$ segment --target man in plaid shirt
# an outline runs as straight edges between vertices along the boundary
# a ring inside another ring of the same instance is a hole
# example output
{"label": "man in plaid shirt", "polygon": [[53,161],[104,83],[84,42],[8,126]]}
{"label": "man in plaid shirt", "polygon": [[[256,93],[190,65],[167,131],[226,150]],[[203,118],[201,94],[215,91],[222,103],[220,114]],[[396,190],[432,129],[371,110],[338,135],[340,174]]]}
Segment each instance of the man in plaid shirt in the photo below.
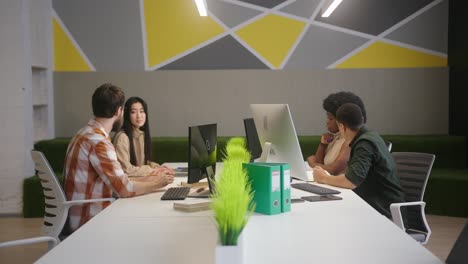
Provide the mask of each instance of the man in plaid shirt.
{"label": "man in plaid shirt", "polygon": [[[92,97],[92,105],[94,118],[72,138],[67,150],[64,169],[64,189],[68,200],[76,200],[106,198],[112,197],[112,193],[124,198],[153,192],[174,181],[174,172],[169,169],[157,176],[149,176],[137,178],[130,180],[123,171],[117,157],[109,135],[110,131],[116,131],[122,126],[123,108],[125,98],[124,93],[119,87],[106,83],[96,89]],[[100,202],[71,207],[69,213],[69,231],[74,231],[84,224],[110,204],[109,202]]]}

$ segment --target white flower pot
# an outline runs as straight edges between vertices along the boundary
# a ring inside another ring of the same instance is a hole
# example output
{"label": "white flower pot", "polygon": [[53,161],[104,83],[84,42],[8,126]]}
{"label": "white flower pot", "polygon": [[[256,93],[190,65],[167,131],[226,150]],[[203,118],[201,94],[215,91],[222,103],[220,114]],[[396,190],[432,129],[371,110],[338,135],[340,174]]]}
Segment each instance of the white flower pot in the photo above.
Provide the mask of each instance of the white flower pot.
{"label": "white flower pot", "polygon": [[242,234],[240,235],[238,239],[238,244],[234,246],[225,246],[218,243],[215,250],[215,256],[216,254],[215,263],[218,264],[240,264],[244,263],[244,259],[242,238]]}

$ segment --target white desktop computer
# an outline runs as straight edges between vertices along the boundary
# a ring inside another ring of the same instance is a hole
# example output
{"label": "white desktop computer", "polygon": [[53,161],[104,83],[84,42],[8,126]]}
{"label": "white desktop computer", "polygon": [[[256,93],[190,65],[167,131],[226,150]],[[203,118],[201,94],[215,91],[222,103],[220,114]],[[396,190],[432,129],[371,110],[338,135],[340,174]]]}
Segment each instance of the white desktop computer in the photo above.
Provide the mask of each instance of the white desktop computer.
{"label": "white desktop computer", "polygon": [[297,179],[308,181],[313,181],[312,171],[308,170],[303,158],[297,135],[289,108],[288,104],[251,104],[250,106],[260,142],[262,146],[262,156],[256,161],[264,162],[289,163],[291,167],[291,176]]}

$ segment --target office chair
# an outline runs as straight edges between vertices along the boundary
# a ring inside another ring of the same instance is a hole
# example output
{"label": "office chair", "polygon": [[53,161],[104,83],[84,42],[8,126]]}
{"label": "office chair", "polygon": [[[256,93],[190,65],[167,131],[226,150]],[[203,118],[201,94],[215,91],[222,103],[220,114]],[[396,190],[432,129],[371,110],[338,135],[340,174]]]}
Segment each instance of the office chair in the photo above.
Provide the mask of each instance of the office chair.
{"label": "office chair", "polygon": [[452,248],[446,261],[447,264],[464,264],[468,263],[468,222],[467,222],[461,232],[457,240]]}
{"label": "office chair", "polygon": [[23,245],[36,243],[47,242],[48,242],[48,248],[50,249],[54,247],[58,244],[58,242],[55,238],[48,236],[39,236],[41,237],[30,238],[17,240],[2,242],[0,244],[0,248],[7,247]]}
{"label": "office chair", "polygon": [[59,237],[68,216],[68,209],[72,206],[87,203],[91,203],[109,201],[114,201],[114,198],[93,199],[85,200],[79,200],[67,201],[61,185],[55,175],[44,155],[41,152],[32,150],[31,153],[32,158],[35,164],[35,168],[40,179],[45,199],[45,212],[42,230],[44,236],[35,238],[17,240],[1,243],[0,246],[13,246],[47,241],[50,249],[56,245],[61,241]]}
{"label": "office chair", "polygon": [[[432,154],[409,152],[393,152],[392,155],[395,162],[400,180],[401,186],[405,195],[406,202],[400,203],[392,203],[390,207],[393,222],[420,243],[426,244],[431,234],[431,230],[427,222],[425,215],[425,203],[423,200],[425,188],[436,156]],[[402,207],[405,207],[406,217],[404,222],[402,214]]]}

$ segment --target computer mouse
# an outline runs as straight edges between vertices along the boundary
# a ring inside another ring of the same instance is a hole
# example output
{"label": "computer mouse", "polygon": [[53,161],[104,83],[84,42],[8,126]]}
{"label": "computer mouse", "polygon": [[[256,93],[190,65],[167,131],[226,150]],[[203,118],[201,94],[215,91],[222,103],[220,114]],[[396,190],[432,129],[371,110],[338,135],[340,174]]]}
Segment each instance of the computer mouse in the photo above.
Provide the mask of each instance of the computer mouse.
{"label": "computer mouse", "polygon": [[202,187],[198,189],[197,188],[196,193],[199,193],[205,190],[205,189],[206,188]]}

